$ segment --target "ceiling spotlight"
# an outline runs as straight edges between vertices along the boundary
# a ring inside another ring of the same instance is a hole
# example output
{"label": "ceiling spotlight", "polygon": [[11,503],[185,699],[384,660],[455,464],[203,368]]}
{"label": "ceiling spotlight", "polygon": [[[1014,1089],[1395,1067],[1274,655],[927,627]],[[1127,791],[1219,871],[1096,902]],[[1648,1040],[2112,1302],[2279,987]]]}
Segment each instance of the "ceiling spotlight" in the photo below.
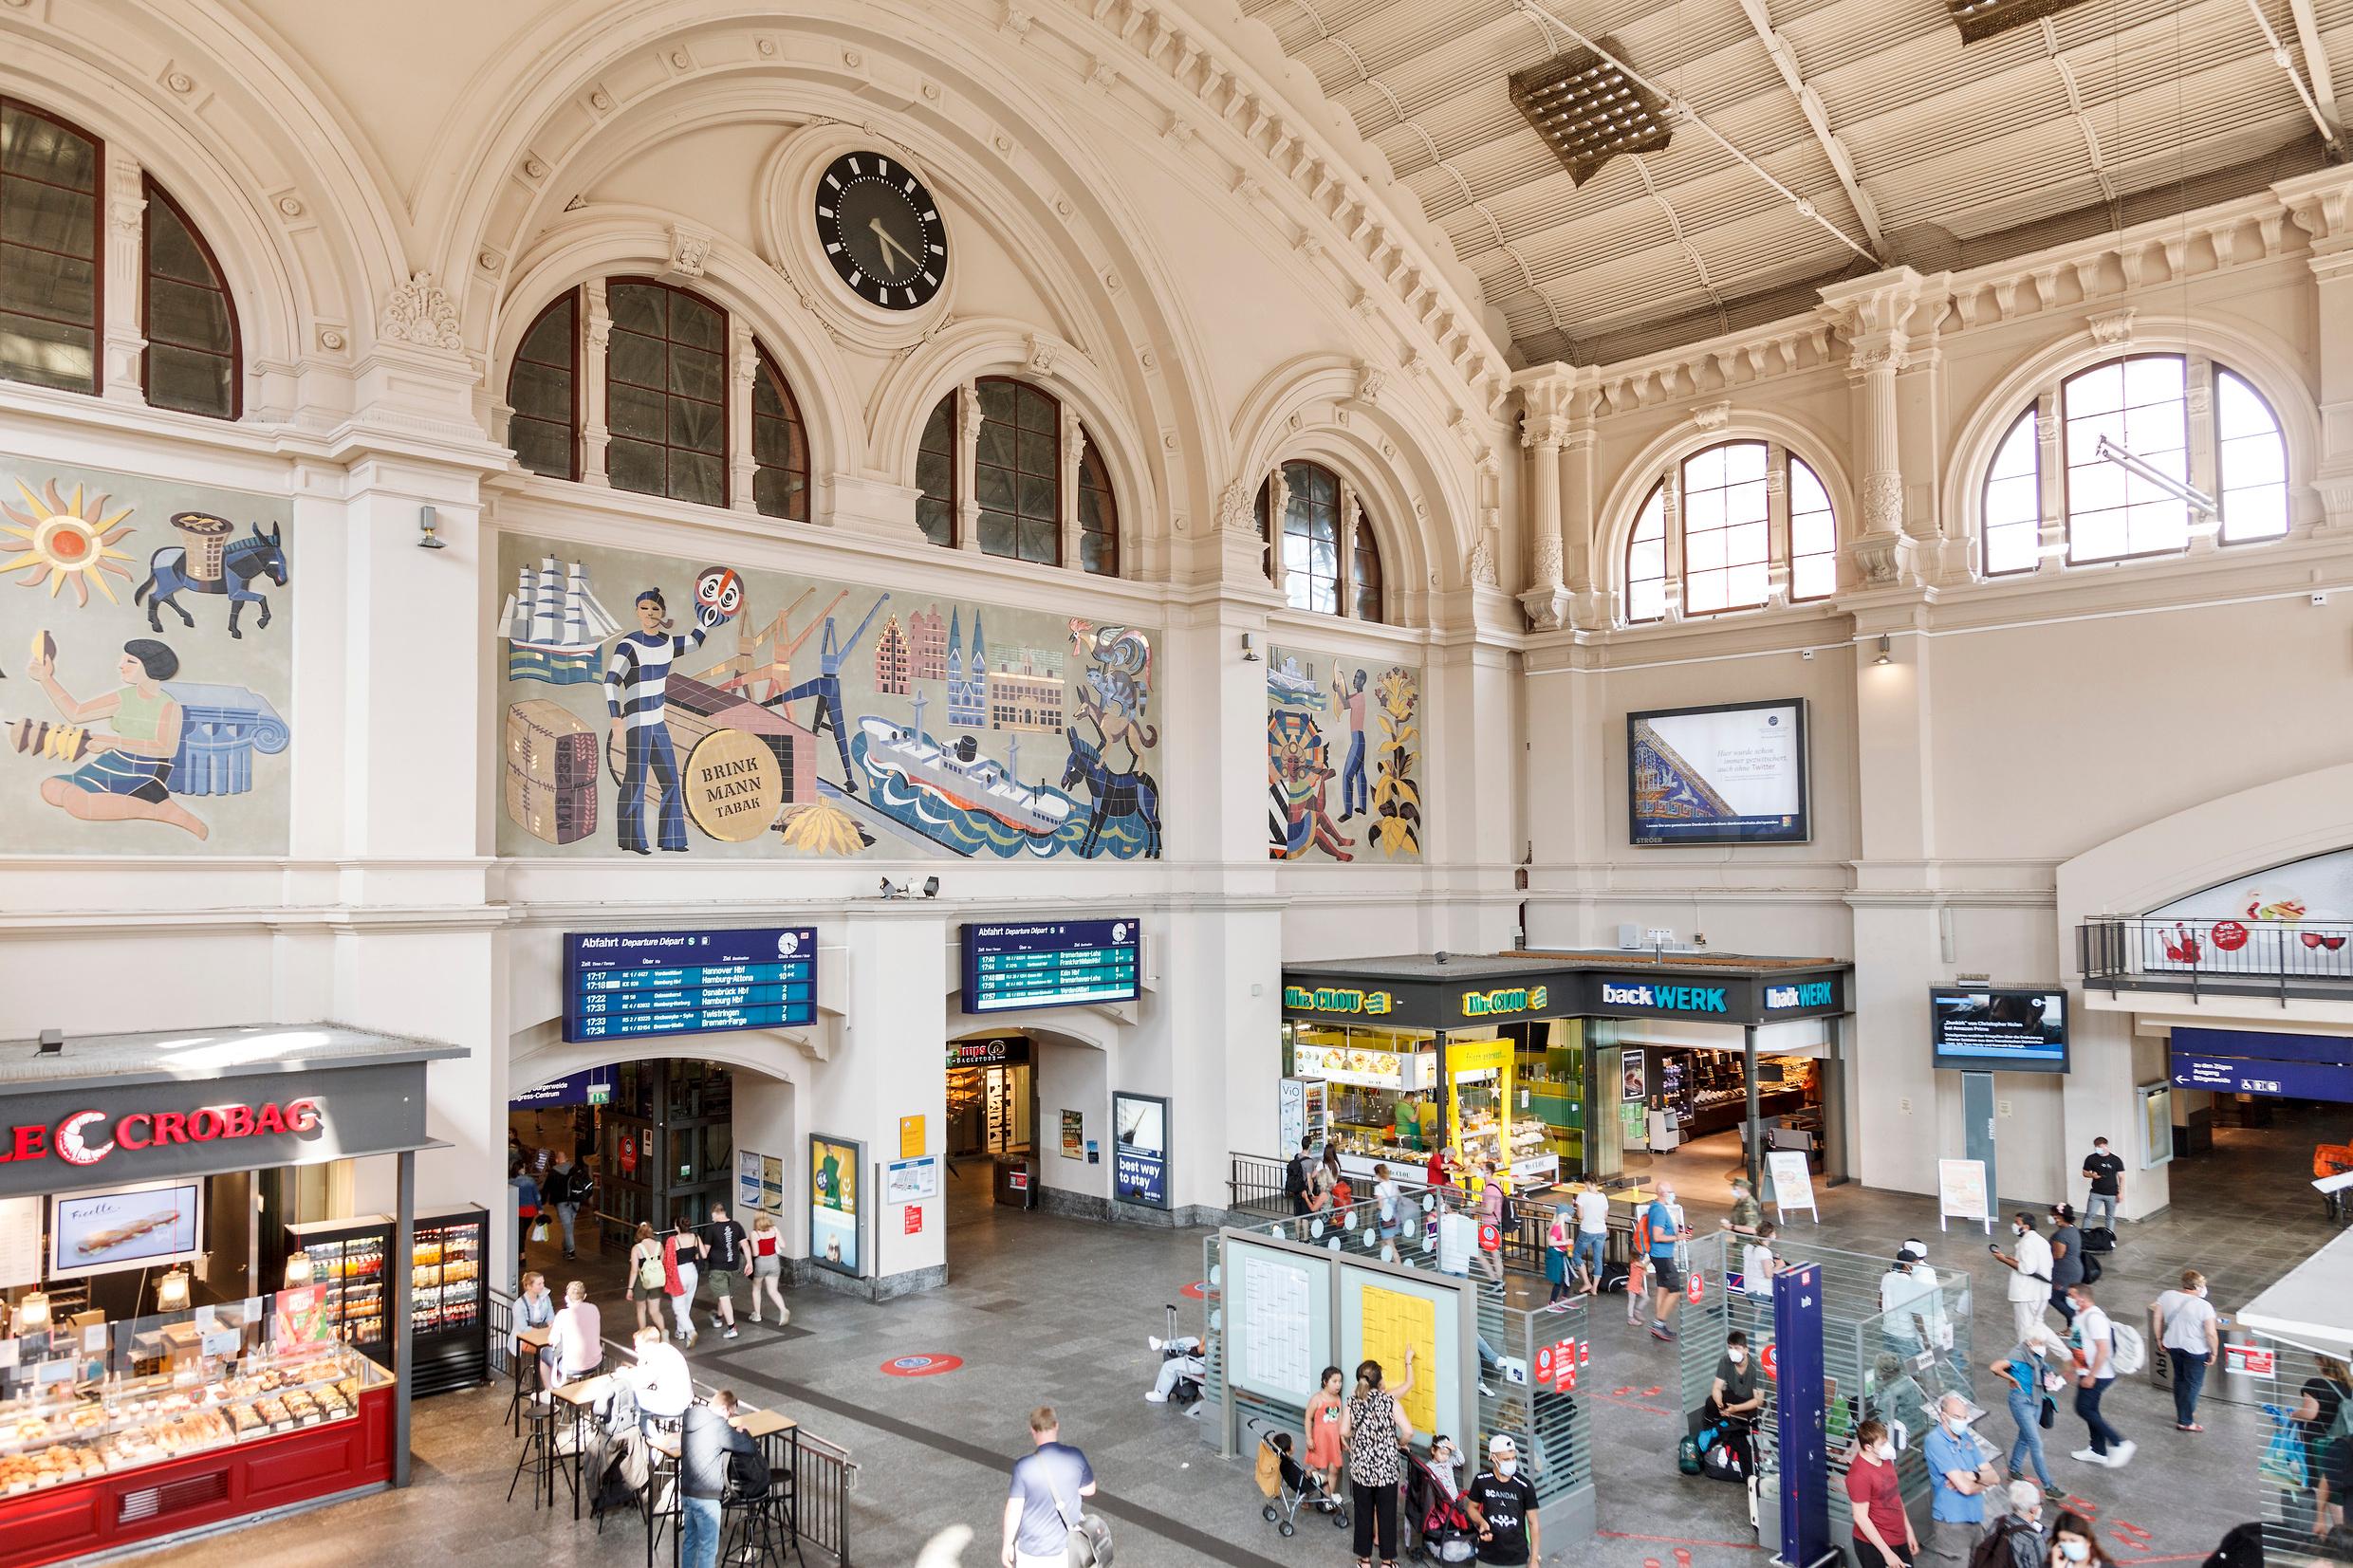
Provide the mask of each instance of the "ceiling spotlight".
{"label": "ceiling spotlight", "polygon": [[1872,661],[1875,666],[1883,666],[1892,664],[1892,641],[1889,634],[1881,634],[1878,639],[1876,655]]}

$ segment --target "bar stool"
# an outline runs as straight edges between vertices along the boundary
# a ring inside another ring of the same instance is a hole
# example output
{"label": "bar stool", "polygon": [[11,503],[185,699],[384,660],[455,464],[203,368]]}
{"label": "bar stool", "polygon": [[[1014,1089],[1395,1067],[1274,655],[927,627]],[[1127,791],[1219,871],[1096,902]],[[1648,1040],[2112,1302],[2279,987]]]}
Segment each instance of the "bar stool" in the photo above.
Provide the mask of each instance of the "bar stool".
{"label": "bar stool", "polygon": [[507,1419],[511,1430],[519,1436],[522,1430],[522,1412],[527,1404],[536,1400],[544,1387],[543,1374],[538,1351],[526,1344],[510,1351],[512,1389]]}
{"label": "bar stool", "polygon": [[722,1561],[730,1564],[761,1565],[782,1561],[787,1550],[795,1557],[801,1556],[797,1535],[787,1536],[780,1517],[786,1501],[775,1486],[754,1497],[729,1495],[722,1503]]}
{"label": "bar stool", "polygon": [[553,1507],[554,1477],[563,1467],[558,1459],[554,1438],[555,1411],[551,1405],[535,1397],[520,1411],[525,1429],[524,1442],[506,1498],[510,1503],[514,1488],[528,1471],[533,1480],[532,1506],[535,1510],[541,1503],[543,1491],[548,1506]]}

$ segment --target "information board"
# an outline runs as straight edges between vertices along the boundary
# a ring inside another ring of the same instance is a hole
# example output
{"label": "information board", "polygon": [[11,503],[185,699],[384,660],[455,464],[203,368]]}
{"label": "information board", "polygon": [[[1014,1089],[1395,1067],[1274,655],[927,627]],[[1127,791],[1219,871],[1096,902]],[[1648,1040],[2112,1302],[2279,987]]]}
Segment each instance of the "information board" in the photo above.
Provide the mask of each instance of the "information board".
{"label": "information board", "polygon": [[1228,1325],[1228,1378],[1234,1387],[1304,1407],[1315,1394],[1320,1370],[1331,1362],[1330,1264],[1324,1260],[1232,1241],[1226,1246]]}
{"label": "information board", "polygon": [[975,1014],[1136,1000],[1139,995],[1139,922],[1123,919],[1000,923],[965,923],[961,932],[962,1003],[965,1013]]}
{"label": "information board", "polygon": [[812,1024],[816,1018],[817,941],[814,927],[565,934],[563,1038],[567,1042]]}
{"label": "information board", "polygon": [[1806,706],[1802,698],[1628,713],[1629,836],[1635,846],[1806,841],[1809,838]]}
{"label": "information board", "polygon": [[1979,1223],[1990,1230],[1992,1217],[1986,1167],[1983,1161],[1970,1159],[1939,1159],[1938,1164],[1938,1188],[1940,1229],[1951,1217]]}
{"label": "information board", "polygon": [[1933,1066],[1968,1071],[2065,1073],[2069,1069],[2066,991],[2057,986],[2017,987],[1934,987],[1931,991]]}

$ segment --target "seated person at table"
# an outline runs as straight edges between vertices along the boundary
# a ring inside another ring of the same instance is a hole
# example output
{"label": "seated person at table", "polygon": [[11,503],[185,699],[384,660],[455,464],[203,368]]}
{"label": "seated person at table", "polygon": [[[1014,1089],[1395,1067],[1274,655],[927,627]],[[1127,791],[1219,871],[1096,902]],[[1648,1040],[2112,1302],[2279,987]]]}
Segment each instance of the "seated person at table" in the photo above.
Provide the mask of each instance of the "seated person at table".
{"label": "seated person at table", "polygon": [[[522,1290],[514,1300],[512,1321],[515,1330],[547,1328],[552,1322],[556,1313],[556,1305],[542,1274],[535,1270],[522,1275]],[[521,1346],[519,1338],[510,1344],[510,1354]]]}
{"label": "seated person at table", "polygon": [[601,1313],[587,1299],[584,1283],[576,1280],[567,1283],[564,1307],[555,1314],[549,1343],[539,1352],[543,1385],[550,1389],[595,1374],[602,1362]]}
{"label": "seated person at table", "polygon": [[680,1441],[678,1488],[683,1500],[683,1523],[680,1536],[682,1568],[714,1568],[720,1541],[721,1502],[726,1493],[731,1454],[754,1452],[753,1441],[737,1429],[736,1397],[732,1390],[721,1390],[709,1405],[694,1405],[685,1411]]}
{"label": "seated person at table", "polygon": [[635,1395],[641,1423],[657,1420],[673,1423],[684,1415],[693,1403],[693,1383],[684,1355],[665,1340],[661,1328],[650,1325],[636,1332],[635,1340],[636,1367],[615,1374],[628,1382]]}

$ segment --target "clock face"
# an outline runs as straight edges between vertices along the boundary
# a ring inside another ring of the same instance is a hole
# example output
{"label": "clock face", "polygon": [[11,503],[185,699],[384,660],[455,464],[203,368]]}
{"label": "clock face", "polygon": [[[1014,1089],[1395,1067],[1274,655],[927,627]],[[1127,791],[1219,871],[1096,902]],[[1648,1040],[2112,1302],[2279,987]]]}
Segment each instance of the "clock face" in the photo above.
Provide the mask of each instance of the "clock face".
{"label": "clock face", "polygon": [[932,300],[945,281],[948,257],[945,231],[936,202],[911,168],[893,157],[861,151],[838,157],[821,177],[812,199],[818,233],[829,260],[846,286],[867,302],[893,311],[915,310]]}

